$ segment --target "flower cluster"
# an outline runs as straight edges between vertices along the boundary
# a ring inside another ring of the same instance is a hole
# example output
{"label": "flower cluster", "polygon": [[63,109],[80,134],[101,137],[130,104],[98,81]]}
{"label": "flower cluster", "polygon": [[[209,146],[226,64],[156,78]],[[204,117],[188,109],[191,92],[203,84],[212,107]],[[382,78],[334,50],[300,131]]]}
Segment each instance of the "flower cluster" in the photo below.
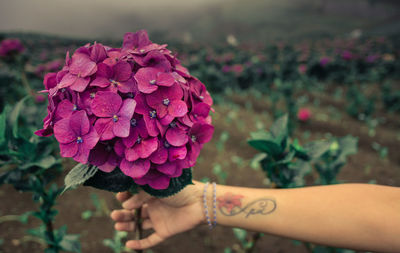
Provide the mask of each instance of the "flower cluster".
{"label": "flower cluster", "polygon": [[0,56],[3,57],[9,57],[15,54],[17,54],[22,52],[26,49],[25,48],[19,39],[4,39],[0,44]]}
{"label": "flower cluster", "polygon": [[124,174],[132,178],[139,185],[148,185],[154,189],[166,189],[169,185],[170,179],[181,175],[183,169],[194,166],[203,144],[210,141],[214,130],[209,114],[212,104],[212,99],[203,84],[189,73],[187,69],[181,65],[178,59],[163,45],[152,43],[144,30],[136,33],[125,33],[122,48],[111,48],[98,43],[88,44],[77,49],[71,58],[67,52],[64,67],[59,72],[46,74],[44,80],[45,91],[48,95],[48,114],[44,121],[44,127],[35,133],[40,136],[49,136],[54,134],[60,145],[60,152],[63,157],[72,157],[76,162],[93,164],[105,172],[111,172],[118,166]]}

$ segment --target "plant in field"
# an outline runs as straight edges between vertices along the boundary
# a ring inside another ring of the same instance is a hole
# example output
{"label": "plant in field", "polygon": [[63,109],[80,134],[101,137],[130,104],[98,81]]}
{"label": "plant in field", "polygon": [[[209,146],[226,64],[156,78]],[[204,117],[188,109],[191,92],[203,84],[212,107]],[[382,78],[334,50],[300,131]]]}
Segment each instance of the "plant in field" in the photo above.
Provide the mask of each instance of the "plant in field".
{"label": "plant in field", "polygon": [[346,164],[347,160],[347,156],[357,153],[357,138],[353,137],[349,135],[344,137],[334,139],[329,148],[316,162],[315,167],[320,176],[317,183],[324,184],[332,184],[337,183],[336,177],[342,167]]}
{"label": "plant in field", "polygon": [[[5,184],[12,184],[16,190],[32,193],[34,202],[38,204],[40,210],[28,212],[19,219],[21,221],[27,220],[28,216],[32,216],[41,220],[42,225],[37,228],[28,230],[28,234],[37,237],[47,245],[46,253],[63,251],[80,252],[80,244],[78,239],[79,235],[70,235],[66,233],[66,225],[56,230],[54,227],[53,222],[58,212],[54,207],[57,196],[59,195],[63,188],[53,184],[49,185],[52,180],[61,172],[61,162],[53,156],[55,148],[52,141],[39,138],[33,134],[34,126],[28,124],[30,118],[35,117],[29,114],[26,107],[24,107],[24,102],[27,102],[28,97],[16,103],[12,110],[10,106],[6,106],[0,116],[0,185]],[[24,111],[24,117],[20,117],[21,111]]]}
{"label": "plant in field", "polygon": [[107,247],[111,248],[114,253],[131,252],[129,249],[125,248],[123,241],[128,235],[128,233],[123,231],[115,231],[114,233],[114,237],[111,239],[104,239],[103,241],[103,245],[105,245]]}
{"label": "plant in field", "polygon": [[[339,138],[335,138],[329,141],[315,141],[300,145],[297,139],[291,140],[288,134],[288,117],[285,115],[274,122],[268,132],[261,132],[251,133],[252,138],[248,141],[251,146],[262,152],[264,156],[260,161],[262,169],[265,171],[266,175],[276,188],[289,188],[303,186],[305,185],[304,176],[311,172],[314,166],[320,177],[316,181],[320,184],[329,184],[336,183],[336,177],[342,167],[346,164],[346,156],[357,153],[357,139],[351,136]],[[311,252],[322,252],[328,248],[314,246],[309,243],[303,243],[306,248]],[[343,252],[339,249],[336,249],[330,248],[335,252]],[[255,242],[257,241],[251,238],[251,241]],[[244,252],[251,252],[249,249]],[[254,234],[252,238],[258,236]],[[253,243],[252,251],[255,243]]]}
{"label": "plant in field", "polygon": [[260,161],[262,168],[271,181],[279,188],[287,188],[303,186],[304,185],[303,176],[311,170],[310,162],[319,158],[323,153],[327,151],[330,145],[329,141],[317,141],[311,142],[303,146],[300,146],[297,139],[292,141],[288,134],[288,116],[284,115],[273,124],[268,132],[263,131],[251,133],[251,138],[248,142],[251,146],[265,154],[265,157]]}
{"label": "plant in field", "polygon": [[349,88],[349,89],[347,93],[347,97],[349,102],[346,109],[348,113],[348,114],[357,119],[362,120],[371,117],[375,109],[376,98],[374,97],[367,97],[359,88],[354,85]]}
{"label": "plant in field", "polygon": [[382,100],[386,109],[389,111],[394,112],[400,112],[400,90],[395,88],[390,82],[385,82],[381,89],[382,91]]}

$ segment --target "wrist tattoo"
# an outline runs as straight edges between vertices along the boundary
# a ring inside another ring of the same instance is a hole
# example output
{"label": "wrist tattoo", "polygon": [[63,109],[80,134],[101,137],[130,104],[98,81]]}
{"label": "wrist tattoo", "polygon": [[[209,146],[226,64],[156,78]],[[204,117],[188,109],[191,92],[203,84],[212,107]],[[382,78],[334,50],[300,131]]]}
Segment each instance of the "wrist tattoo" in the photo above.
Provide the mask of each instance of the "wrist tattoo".
{"label": "wrist tattoo", "polygon": [[242,199],[245,196],[238,194],[232,194],[231,192],[227,192],[226,194],[217,198],[218,206],[220,213],[226,216],[233,216],[238,215],[242,213],[245,214],[245,219],[252,215],[267,215],[275,211],[277,206],[275,200],[271,198],[260,198],[248,203],[242,208]]}

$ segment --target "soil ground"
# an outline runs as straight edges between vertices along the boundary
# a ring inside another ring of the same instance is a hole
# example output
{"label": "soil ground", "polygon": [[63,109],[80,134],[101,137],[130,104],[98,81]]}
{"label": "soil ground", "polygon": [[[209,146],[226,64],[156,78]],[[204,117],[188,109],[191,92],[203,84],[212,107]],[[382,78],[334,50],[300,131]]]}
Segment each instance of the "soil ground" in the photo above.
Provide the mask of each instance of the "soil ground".
{"label": "soil ground", "polygon": [[[347,165],[342,170],[338,178],[344,182],[361,183],[374,182],[385,185],[400,186],[400,156],[398,152],[400,134],[399,130],[400,122],[400,115],[390,115],[378,110],[377,114],[388,119],[386,123],[378,125],[375,136],[369,136],[366,124],[350,117],[343,110],[343,101],[337,100],[325,94],[311,94],[308,106],[313,113],[311,120],[304,124],[300,124],[294,135],[304,142],[313,139],[322,138],[328,133],[338,137],[350,134],[359,138],[359,150],[357,154],[349,157]],[[207,177],[211,181],[218,181],[218,177],[212,173],[212,168],[218,163],[228,174],[225,184],[252,187],[267,187],[264,174],[260,169],[254,169],[250,166],[252,158],[257,154],[246,142],[250,132],[255,130],[268,128],[272,122],[268,112],[269,105],[267,99],[257,99],[249,95],[227,97],[223,104],[215,105],[215,112],[213,118],[216,130],[212,141],[205,145],[197,164],[194,169],[194,178],[198,180]],[[112,210],[120,208],[120,204],[116,200],[113,194],[87,187],[80,187],[63,194],[58,200],[57,208],[60,212],[56,219],[55,228],[67,223],[69,233],[81,233],[82,252],[113,252],[102,244],[103,239],[113,237],[113,223],[107,214]],[[230,228],[217,227],[214,231],[210,231],[204,226],[183,234],[176,236],[147,252],[185,252],[189,251],[193,253],[208,252],[223,252],[225,247],[238,244]],[[0,248],[0,252],[8,253],[31,252],[43,252],[44,246],[25,234],[25,230],[40,225],[36,219],[30,218],[28,224],[24,225],[16,221],[0,222],[0,238],[4,240],[3,244]],[[0,217],[6,215],[20,214],[36,208],[29,194],[16,192],[11,186],[1,186],[0,191]],[[274,253],[285,252],[302,253],[308,252],[304,246],[295,244],[292,240],[268,235],[266,235],[259,240],[255,252],[267,252]],[[388,149],[388,155],[383,159],[371,145],[375,142]],[[97,214],[86,221],[81,218],[82,212],[90,210]],[[96,210],[91,197],[95,193],[102,204],[100,209]],[[219,140],[223,132],[227,132],[229,137],[225,143]],[[316,107],[313,102],[317,97],[320,102]],[[63,177],[59,177],[58,183],[62,184]]]}

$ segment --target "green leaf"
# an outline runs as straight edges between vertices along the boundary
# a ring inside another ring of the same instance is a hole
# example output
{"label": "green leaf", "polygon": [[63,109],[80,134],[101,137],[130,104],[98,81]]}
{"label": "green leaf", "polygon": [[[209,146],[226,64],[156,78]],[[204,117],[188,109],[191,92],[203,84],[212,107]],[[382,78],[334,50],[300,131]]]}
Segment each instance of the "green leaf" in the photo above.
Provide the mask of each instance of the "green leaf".
{"label": "green leaf", "polygon": [[250,135],[251,139],[262,140],[273,140],[273,139],[272,135],[268,132],[264,131],[257,131],[259,132],[254,132],[250,133]]}
{"label": "green leaf", "polygon": [[19,168],[23,170],[23,169],[27,169],[35,166],[39,167],[43,169],[47,169],[58,163],[60,163],[52,156],[47,156],[45,157],[44,157],[38,161],[30,163],[27,163],[19,167]]}
{"label": "green leaf", "polygon": [[317,141],[311,142],[304,145],[303,149],[304,149],[306,155],[308,156],[309,160],[313,160],[317,159],[321,156],[326,152],[328,151],[331,145],[331,141],[319,140]]}
{"label": "green leaf", "polygon": [[273,137],[277,138],[281,138],[288,135],[288,115],[286,114],[276,120],[273,124],[270,129],[270,131]]}
{"label": "green leaf", "polygon": [[18,123],[18,121],[20,113],[23,107],[24,102],[30,97],[28,96],[26,96],[17,103],[14,107],[10,114],[9,118],[9,122],[12,127],[12,133],[14,138],[18,138],[19,121]]}
{"label": "green leaf", "polygon": [[86,186],[90,186],[99,189],[114,192],[121,192],[130,190],[135,184],[132,178],[125,175],[117,166],[113,171],[108,173],[98,170],[94,175],[94,176],[85,181],[83,185]]}
{"label": "green leaf", "polygon": [[179,192],[183,189],[189,184],[193,184],[192,181],[192,173],[191,168],[187,168],[189,169],[183,169],[182,175],[179,177],[170,179],[170,183],[168,188],[164,190],[156,190],[147,185],[141,186],[140,186],[144,191],[153,196],[162,198],[171,196]]}
{"label": "green leaf", "polygon": [[246,241],[247,231],[243,229],[238,228],[234,228],[232,229],[235,236],[242,244]]}
{"label": "green leaf", "polygon": [[67,234],[69,235],[65,235],[62,240],[59,244],[63,251],[73,252],[80,253],[81,251],[81,247],[79,239],[79,235],[71,234]]}
{"label": "green leaf", "polygon": [[272,141],[264,140],[249,140],[248,143],[250,145],[254,148],[262,152],[264,152],[268,154],[268,155],[275,156],[281,154],[283,151],[280,145]]}
{"label": "green leaf", "polygon": [[4,109],[3,113],[0,114],[0,144],[4,142],[6,140],[5,136],[6,130],[6,113]]}
{"label": "green leaf", "polygon": [[81,218],[84,220],[88,220],[93,216],[93,212],[91,210],[87,210],[81,213]]}
{"label": "green leaf", "polygon": [[99,169],[95,166],[91,166],[86,164],[83,164],[79,163],[68,173],[64,180],[65,184],[65,188],[63,192],[72,187],[83,183],[95,175],[98,170]]}

